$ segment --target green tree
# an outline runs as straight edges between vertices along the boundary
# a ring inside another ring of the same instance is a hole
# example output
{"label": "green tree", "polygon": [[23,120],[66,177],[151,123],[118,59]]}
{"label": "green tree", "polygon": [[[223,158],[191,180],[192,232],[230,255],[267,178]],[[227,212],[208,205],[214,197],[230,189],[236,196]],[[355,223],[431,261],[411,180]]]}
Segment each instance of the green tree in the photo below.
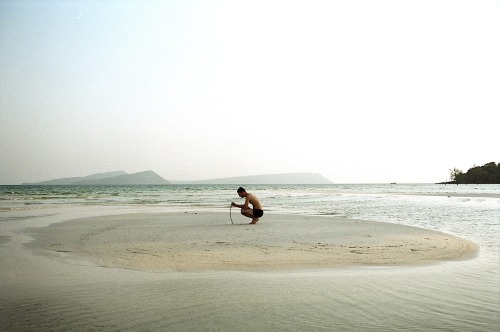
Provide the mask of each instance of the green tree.
{"label": "green tree", "polygon": [[476,184],[500,184],[500,163],[491,162],[481,166],[475,165],[471,168],[465,173],[455,168],[452,170],[450,170],[450,178],[457,183]]}
{"label": "green tree", "polygon": [[450,180],[453,181],[458,182],[457,179],[458,178],[460,178],[463,173],[463,171],[455,167],[456,168],[450,169]]}

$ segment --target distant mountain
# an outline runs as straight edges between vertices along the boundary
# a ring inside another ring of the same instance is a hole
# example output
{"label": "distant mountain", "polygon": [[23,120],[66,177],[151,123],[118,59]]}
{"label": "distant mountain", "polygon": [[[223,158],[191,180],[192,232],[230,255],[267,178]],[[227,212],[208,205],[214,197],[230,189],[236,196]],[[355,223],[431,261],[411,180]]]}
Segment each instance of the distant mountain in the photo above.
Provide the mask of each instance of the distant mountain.
{"label": "distant mountain", "polygon": [[318,173],[286,173],[284,174],[273,174],[250,176],[233,177],[194,181],[172,181],[173,184],[236,184],[240,185],[257,184],[331,184],[333,183]]}
{"label": "distant mountain", "polygon": [[79,185],[153,185],[170,184],[170,182],[160,176],[156,173],[152,171],[146,171],[137,173],[129,174],[125,174],[103,179],[99,179],[79,181],[72,184]]}
{"label": "distant mountain", "polygon": [[171,183],[152,171],[146,171],[137,173],[129,174],[123,171],[116,171],[118,172],[100,173],[91,175],[84,177],[66,178],[40,182],[36,183],[32,183],[32,185],[156,185],[169,184]]}
{"label": "distant mountain", "polygon": [[75,177],[55,179],[51,180],[34,183],[22,183],[25,185],[71,185],[78,181],[95,180],[103,179],[117,176],[122,175],[127,173],[123,171],[113,171],[115,172],[98,173],[83,177]]}
{"label": "distant mountain", "polygon": [[35,183],[23,183],[26,185],[154,185],[177,184],[222,184],[241,185],[264,184],[331,184],[333,183],[318,173],[295,173],[273,174],[222,178],[194,181],[169,181],[163,178],[156,173],[150,170],[131,174],[121,171],[103,173],[99,173],[83,177],[74,177],[57,179]]}

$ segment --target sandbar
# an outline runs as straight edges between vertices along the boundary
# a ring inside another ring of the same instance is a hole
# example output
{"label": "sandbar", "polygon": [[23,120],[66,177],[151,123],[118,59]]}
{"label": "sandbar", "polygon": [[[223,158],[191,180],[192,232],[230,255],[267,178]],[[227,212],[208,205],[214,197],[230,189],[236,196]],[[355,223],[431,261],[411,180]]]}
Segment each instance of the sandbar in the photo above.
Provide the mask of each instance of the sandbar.
{"label": "sandbar", "polygon": [[79,259],[92,262],[98,266],[146,271],[221,271],[225,270],[258,271],[293,270],[363,265],[415,265],[430,264],[453,260],[468,259],[476,255],[478,248],[474,243],[442,232],[388,223],[318,216],[266,214],[257,225],[247,225],[246,220],[238,219],[235,225],[231,224],[228,214],[220,212],[185,212],[137,213],[83,218],[52,224],[46,227],[26,229],[35,240],[27,244],[38,254],[46,255],[70,262]]}

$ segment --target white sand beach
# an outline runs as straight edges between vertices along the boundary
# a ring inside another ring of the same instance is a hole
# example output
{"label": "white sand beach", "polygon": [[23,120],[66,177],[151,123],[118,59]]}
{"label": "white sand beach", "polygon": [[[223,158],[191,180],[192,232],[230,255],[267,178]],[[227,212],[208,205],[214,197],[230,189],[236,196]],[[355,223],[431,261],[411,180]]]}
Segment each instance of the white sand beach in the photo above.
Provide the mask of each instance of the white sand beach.
{"label": "white sand beach", "polygon": [[327,217],[288,215],[266,215],[258,225],[243,224],[241,217],[235,226],[228,222],[228,214],[213,212],[186,212],[172,213],[145,213],[95,217],[68,221],[32,231],[35,240],[28,245],[39,254],[55,254],[64,257],[87,259],[100,266],[145,270],[171,270],[190,271],[213,270],[242,270],[246,271],[289,270],[309,268],[325,268],[354,265],[398,265],[421,264],[451,260],[469,258],[475,254],[477,248],[473,243],[444,233],[393,224]]}

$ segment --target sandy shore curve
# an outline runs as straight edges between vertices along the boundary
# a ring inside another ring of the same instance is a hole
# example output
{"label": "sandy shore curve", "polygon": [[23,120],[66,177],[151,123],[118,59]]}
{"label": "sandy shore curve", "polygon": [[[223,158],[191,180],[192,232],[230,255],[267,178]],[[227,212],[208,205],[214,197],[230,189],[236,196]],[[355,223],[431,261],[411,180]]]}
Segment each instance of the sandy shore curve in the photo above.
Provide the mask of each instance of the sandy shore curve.
{"label": "sandy shore curve", "polygon": [[238,224],[232,225],[228,219],[228,215],[220,212],[173,212],[169,213],[141,213],[84,218],[52,224],[46,227],[27,230],[35,239],[27,245],[40,254],[49,255],[61,260],[78,258],[91,261],[100,266],[152,271],[172,270],[177,271],[230,270],[253,271],[307,269],[314,268],[330,268],[357,265],[405,265],[426,264],[474,257],[479,248],[472,242],[440,232],[395,224],[329,217],[267,214],[258,225]]}

